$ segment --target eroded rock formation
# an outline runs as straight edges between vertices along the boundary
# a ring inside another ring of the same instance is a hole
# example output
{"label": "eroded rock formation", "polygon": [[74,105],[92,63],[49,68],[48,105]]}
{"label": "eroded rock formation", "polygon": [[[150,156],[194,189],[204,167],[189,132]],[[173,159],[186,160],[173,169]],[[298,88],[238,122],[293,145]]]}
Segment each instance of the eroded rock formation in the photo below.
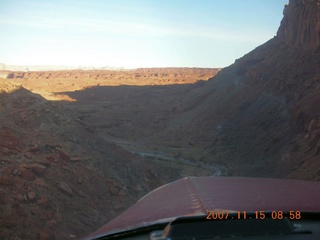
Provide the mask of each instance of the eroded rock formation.
{"label": "eroded rock formation", "polygon": [[287,44],[291,46],[299,48],[305,50],[315,50],[319,49],[320,45],[320,0],[290,0],[289,4],[285,6],[284,12],[284,16],[279,29],[276,35]]}

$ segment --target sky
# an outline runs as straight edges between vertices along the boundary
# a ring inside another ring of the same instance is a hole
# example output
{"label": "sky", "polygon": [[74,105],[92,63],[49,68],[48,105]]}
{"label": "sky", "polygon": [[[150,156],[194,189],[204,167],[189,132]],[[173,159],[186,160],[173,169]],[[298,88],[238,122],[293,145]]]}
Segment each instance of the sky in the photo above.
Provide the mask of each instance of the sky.
{"label": "sky", "polygon": [[135,68],[142,67],[226,67],[242,56],[275,36],[283,15],[283,9],[288,0],[143,0],[6,0],[0,0],[0,62],[9,65],[49,65],[62,66],[113,67]]}

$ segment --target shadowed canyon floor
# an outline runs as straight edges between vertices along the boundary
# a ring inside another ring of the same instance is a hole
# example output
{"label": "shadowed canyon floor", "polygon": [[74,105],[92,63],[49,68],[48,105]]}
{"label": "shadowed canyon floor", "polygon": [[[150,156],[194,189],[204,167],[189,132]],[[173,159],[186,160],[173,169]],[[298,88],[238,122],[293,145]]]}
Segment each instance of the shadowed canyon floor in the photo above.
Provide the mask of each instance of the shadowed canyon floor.
{"label": "shadowed canyon floor", "polygon": [[[95,77],[86,84],[82,83],[81,76],[89,72],[75,72],[63,74],[56,72],[29,73],[29,76],[36,76],[37,80],[21,77],[20,73],[9,73],[10,80],[2,79],[0,98],[1,108],[0,117],[1,121],[0,142],[1,161],[0,184],[1,205],[2,205],[0,221],[1,226],[0,237],[7,239],[77,239],[93,231],[121,212],[149,191],[161,185],[184,176],[222,174],[219,166],[201,163],[197,163],[192,159],[185,159],[177,153],[173,144],[173,151],[161,152],[162,146],[158,149],[136,140],[149,136],[154,126],[154,117],[172,111],[169,103],[173,102],[174,95],[178,92],[183,93],[189,85],[176,85],[185,81],[197,82],[200,76],[205,80],[214,75],[219,69],[187,70],[175,69],[180,76],[175,76],[173,88],[166,86],[155,87],[149,86],[140,87],[136,86],[95,86]],[[36,93],[42,93],[44,97],[51,96],[52,92],[58,92],[57,96],[72,101],[48,101]],[[163,100],[167,105],[149,113],[144,113],[160,103],[155,97],[164,93]],[[162,76],[152,80],[144,81],[139,84],[161,84]],[[120,81],[117,75],[109,85],[127,84],[128,80]],[[172,70],[147,70],[159,75],[159,71],[169,75]],[[154,99],[148,106],[142,96],[149,93],[149,100]],[[47,75],[61,74],[59,79],[47,79]],[[144,114],[134,121],[135,110]],[[77,85],[72,74],[78,75],[81,85]],[[130,129],[128,122],[138,125],[136,130]],[[51,81],[62,82],[53,89]],[[66,85],[62,88],[71,92],[60,92],[62,83]],[[108,81],[100,80],[100,84],[108,85]],[[120,72],[121,77],[131,74]],[[110,72],[98,72],[100,76]],[[79,88],[84,90],[71,91]],[[20,84],[30,90],[22,88]]]}
{"label": "shadowed canyon floor", "polygon": [[[158,141],[158,139],[152,140],[153,135],[164,130],[172,119],[181,113],[185,109],[179,109],[180,102],[185,94],[202,86],[206,81],[217,73],[220,69],[174,68],[167,69],[141,69],[126,71],[101,71],[97,72],[83,71],[43,72],[19,73],[11,73],[12,81],[20,84],[36,93],[40,93],[44,97],[65,100],[62,105],[69,107],[72,111],[77,113],[78,120],[88,126],[101,137],[120,146],[133,153],[148,152],[148,157],[151,154],[162,155],[172,158],[186,158],[191,161],[203,157],[201,148],[187,146],[183,148],[173,140]],[[182,152],[187,154],[181,157]]]}

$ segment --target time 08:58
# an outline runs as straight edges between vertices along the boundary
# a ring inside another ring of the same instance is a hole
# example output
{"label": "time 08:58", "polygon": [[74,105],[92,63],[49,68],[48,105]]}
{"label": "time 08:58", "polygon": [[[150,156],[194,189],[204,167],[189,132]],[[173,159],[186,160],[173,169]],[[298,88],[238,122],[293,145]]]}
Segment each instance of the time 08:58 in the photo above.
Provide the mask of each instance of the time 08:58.
{"label": "time 08:58", "polygon": [[275,220],[278,219],[282,219],[287,218],[291,220],[297,220],[301,219],[301,212],[299,211],[267,211],[269,212],[262,211],[258,211],[247,213],[247,211],[240,211],[234,212],[230,215],[228,210],[210,210],[212,211],[207,211],[207,215],[206,219],[211,220],[233,219],[257,219],[262,220],[266,218],[270,218]]}
{"label": "time 08:58", "polygon": [[[270,216],[273,219],[282,219],[287,218],[291,220],[297,220],[301,219],[301,212],[299,211],[271,211]],[[266,217],[266,215],[264,211],[256,211],[254,212],[256,220],[257,219],[265,219]],[[246,212],[244,211],[242,212],[238,211],[237,214],[240,220],[242,214],[243,218],[244,220],[246,216]]]}

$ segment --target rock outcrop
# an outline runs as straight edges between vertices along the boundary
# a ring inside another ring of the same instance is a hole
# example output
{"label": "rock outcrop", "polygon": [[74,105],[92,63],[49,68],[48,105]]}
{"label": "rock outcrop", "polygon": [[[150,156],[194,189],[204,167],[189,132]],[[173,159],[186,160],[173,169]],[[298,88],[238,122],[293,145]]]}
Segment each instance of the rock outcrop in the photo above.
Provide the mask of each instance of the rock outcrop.
{"label": "rock outcrop", "polygon": [[289,4],[285,6],[284,12],[284,16],[279,29],[277,33],[277,36],[288,45],[305,50],[315,50],[319,49],[320,45],[320,0],[290,0]]}
{"label": "rock outcrop", "polygon": [[320,102],[319,98],[320,84],[320,11],[319,0],[314,1],[291,0],[284,10],[284,17],[276,37],[263,44],[236,61],[230,66],[223,69],[213,78],[188,94],[182,99],[179,107],[182,113],[171,125],[170,131],[164,132],[162,136],[165,139],[180,139],[182,146],[197,146],[206,152],[205,159],[210,162],[217,162],[227,165],[228,175],[246,176],[292,178],[311,180],[320,180],[320,137],[319,130]]}

